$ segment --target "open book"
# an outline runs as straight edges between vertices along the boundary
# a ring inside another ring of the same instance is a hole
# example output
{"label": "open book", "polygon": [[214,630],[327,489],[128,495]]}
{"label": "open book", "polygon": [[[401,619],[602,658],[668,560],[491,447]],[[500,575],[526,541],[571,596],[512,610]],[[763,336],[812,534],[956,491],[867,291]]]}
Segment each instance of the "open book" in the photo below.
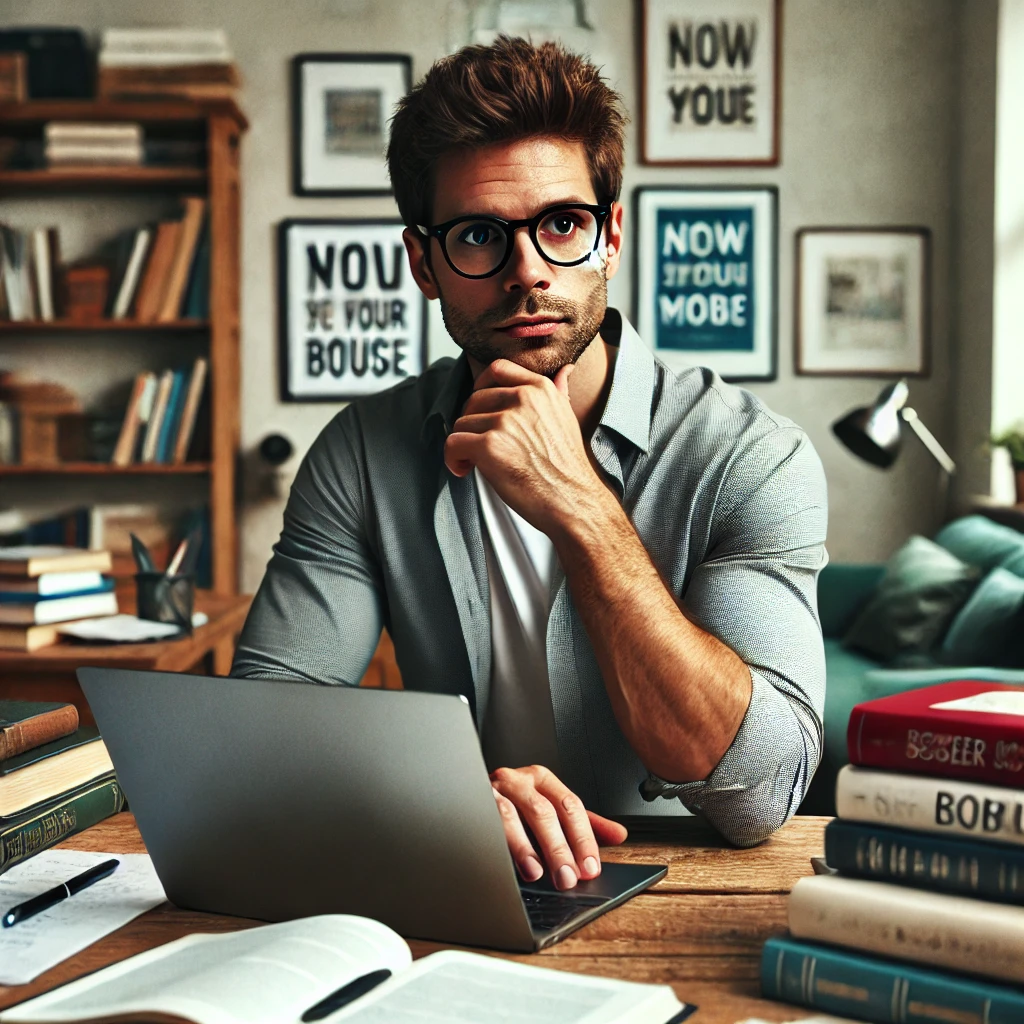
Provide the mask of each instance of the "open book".
{"label": "open book", "polygon": [[668,986],[643,984],[566,973],[460,951],[440,951],[413,963],[409,947],[393,930],[371,919],[347,915],[326,915],[259,927],[225,935],[195,934],[138,955],[8,1009],[0,1015],[0,1022],[159,1022],[163,1024],[282,1024],[318,1021],[354,1024],[678,1024],[696,1009],[680,1003]]}

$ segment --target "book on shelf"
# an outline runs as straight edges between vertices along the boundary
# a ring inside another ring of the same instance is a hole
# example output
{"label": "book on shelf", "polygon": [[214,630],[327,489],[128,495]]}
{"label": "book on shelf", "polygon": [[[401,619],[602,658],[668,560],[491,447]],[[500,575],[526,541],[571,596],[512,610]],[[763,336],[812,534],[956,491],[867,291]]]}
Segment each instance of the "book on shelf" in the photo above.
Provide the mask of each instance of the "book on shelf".
{"label": "book on shelf", "polygon": [[149,227],[142,227],[126,234],[130,239],[130,249],[120,273],[116,275],[118,282],[114,300],[111,309],[111,317],[119,321],[128,317],[134,301],[149,250],[153,232]]}
{"label": "book on shelf", "polygon": [[58,143],[63,142],[108,144],[119,143],[141,144],[143,140],[143,130],[140,123],[130,122],[116,122],[53,121],[45,123],[43,133],[45,143]]}
{"label": "book on shelf", "polygon": [[221,29],[199,28],[107,28],[101,32],[98,62],[99,67],[133,66],[150,64],[174,66],[184,64],[211,63],[224,63],[233,60],[225,31]]}
{"label": "book on shelf", "polygon": [[[262,926],[228,934],[193,934],[140,954],[59,987],[0,1013],[0,1022],[89,1022],[154,1019],[197,1024],[247,1024],[255,1019],[285,1023],[335,1018],[345,1006],[344,1017],[377,1021],[415,1020],[421,1024],[450,1024],[456,1004],[460,1019],[483,1024],[528,1020],[533,1024],[560,1024],[571,1019],[592,1024],[666,1024],[684,1021],[696,1008],[679,1002],[669,986],[570,973],[457,950],[440,951],[413,962],[409,946],[397,933],[379,922],[351,915],[324,915]],[[200,976],[203,982],[203,999],[192,996]]]}
{"label": "book on shelf", "polygon": [[111,570],[111,555],[106,551],[92,551],[68,547],[41,545],[0,547],[0,577],[33,578],[47,573],[91,571],[107,573]]}
{"label": "book on shelf", "polygon": [[860,766],[977,780],[1008,786],[1024,785],[1024,686],[974,680],[959,680],[895,694],[854,706],[849,721],[847,739],[850,762]]}
{"label": "book on shelf", "polygon": [[61,702],[48,702],[2,699],[0,703],[0,761],[74,733],[79,728],[79,715],[75,705]]}
{"label": "book on shelf", "polygon": [[140,461],[146,463],[157,462],[159,435],[166,414],[174,381],[174,371],[169,369],[163,371],[159,378],[152,411],[149,417],[141,452]]}
{"label": "book on shelf", "polygon": [[890,1024],[1019,1024],[1024,1018],[1024,992],[1010,986],[889,960],[854,951],[785,937],[768,938],[763,949],[761,964],[761,987],[764,997],[807,1007],[845,1018]]}
{"label": "book on shelf", "polygon": [[159,434],[156,447],[155,461],[162,464],[170,463],[181,420],[185,400],[184,389],[186,385],[186,371],[174,370],[166,408],[159,427]]}
{"label": "book on shelf", "polygon": [[0,601],[0,625],[19,626],[48,625],[76,620],[117,614],[119,609],[112,581],[106,580],[100,589],[81,594],[20,600],[21,595],[15,595],[15,599],[6,597]]}
{"label": "book on shelf", "polygon": [[44,321],[54,321],[56,314],[56,276],[60,261],[57,228],[38,227],[31,230],[30,235],[32,250],[32,267],[34,288],[38,306],[39,318]]}
{"label": "book on shelf", "polygon": [[0,818],[11,817],[114,771],[106,748],[95,727],[80,726],[74,733],[0,761]]}
{"label": "book on shelf", "polygon": [[157,377],[151,372],[145,371],[138,374],[135,378],[122,424],[121,430],[111,458],[111,464],[118,466],[126,466],[132,464],[142,428],[148,421],[152,408],[157,386]]}
{"label": "book on shelf", "polygon": [[187,319],[209,320],[210,245],[209,218],[205,218],[194,261],[191,268],[180,315]]}
{"label": "book on shelf", "polygon": [[17,322],[35,319],[34,299],[30,272],[30,255],[25,233],[9,225],[0,223],[0,259],[8,319]]}
{"label": "book on shelf", "polygon": [[1024,790],[940,777],[881,771],[846,765],[838,773],[836,791],[837,817],[849,820],[888,825],[927,832],[970,836],[980,840],[1024,845]]}
{"label": "book on shelf", "polygon": [[825,828],[825,855],[828,865],[843,875],[879,880],[930,890],[1024,905],[1024,848],[1002,842],[987,842],[835,818]]}
{"label": "book on shelf", "polygon": [[124,794],[113,772],[99,776],[48,801],[29,808],[16,815],[0,819],[0,873],[117,813],[125,807]]}
{"label": "book on shelf", "polygon": [[6,595],[20,594],[41,597],[51,597],[85,592],[101,588],[103,581],[102,573],[94,571],[66,572],[45,573],[32,578],[22,579],[0,576],[0,601]]}
{"label": "book on shelf", "polygon": [[23,653],[30,653],[52,645],[58,641],[59,637],[57,627],[53,625],[39,626],[6,626],[0,625],[0,650],[11,650]]}
{"label": "book on shelf", "polygon": [[169,272],[174,259],[182,226],[181,220],[159,222],[136,297],[136,320],[142,323],[155,323],[161,307]]}
{"label": "book on shelf", "polygon": [[790,932],[797,938],[857,949],[867,953],[969,973],[1017,984],[1024,983],[1024,908],[838,875],[820,875],[798,879],[788,899],[788,923]]}
{"label": "book on shelf", "polygon": [[199,409],[204,392],[208,365],[207,358],[200,357],[195,360],[184,396],[184,402],[172,456],[173,464],[184,464],[194,435]]}
{"label": "book on shelf", "polygon": [[206,202],[202,197],[185,197],[184,203],[185,207],[174,253],[167,272],[164,293],[156,317],[157,322],[169,322],[178,319],[183,302],[190,269],[193,264],[205,214]]}

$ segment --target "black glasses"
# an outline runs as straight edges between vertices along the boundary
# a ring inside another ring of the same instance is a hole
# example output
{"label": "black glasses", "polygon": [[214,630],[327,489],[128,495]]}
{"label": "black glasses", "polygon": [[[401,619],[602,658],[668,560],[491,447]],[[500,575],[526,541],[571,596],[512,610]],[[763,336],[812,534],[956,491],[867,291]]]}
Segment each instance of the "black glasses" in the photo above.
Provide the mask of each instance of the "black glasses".
{"label": "black glasses", "polygon": [[566,203],[547,207],[531,218],[511,221],[487,215],[461,217],[432,227],[416,225],[421,234],[438,239],[445,258],[451,269],[461,276],[476,279],[489,277],[499,272],[507,263],[513,250],[515,230],[526,227],[537,250],[546,261],[557,266],[573,266],[585,262],[598,246],[604,224],[611,211],[610,205],[594,205]]}

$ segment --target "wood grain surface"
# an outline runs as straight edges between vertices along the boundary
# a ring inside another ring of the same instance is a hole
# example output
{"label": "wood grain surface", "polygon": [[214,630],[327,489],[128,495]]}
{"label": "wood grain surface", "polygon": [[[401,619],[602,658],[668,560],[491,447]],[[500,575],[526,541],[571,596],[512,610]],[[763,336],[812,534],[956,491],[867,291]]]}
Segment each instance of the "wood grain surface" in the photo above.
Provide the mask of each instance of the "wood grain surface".
{"label": "wood grain surface", "polygon": [[[822,853],[825,818],[795,817],[765,844],[750,850],[730,849],[706,825],[687,819],[667,823],[631,822],[634,838],[621,847],[601,851],[606,860],[668,863],[670,872],[659,885],[579,930],[557,945],[534,955],[488,954],[561,970],[671,985],[679,998],[700,1007],[691,1020],[698,1024],[734,1024],[751,1016],[777,1023],[809,1016],[811,1011],[759,998],[759,956],[765,938],[785,931],[786,895],[797,878],[811,873],[810,857]],[[0,987],[0,1009],[126,957],[195,932],[227,932],[254,926],[260,922],[177,909],[166,902],[24,986]],[[131,814],[124,812],[66,841],[62,847],[116,853],[146,852]],[[415,958],[449,946],[415,939],[409,942]]]}

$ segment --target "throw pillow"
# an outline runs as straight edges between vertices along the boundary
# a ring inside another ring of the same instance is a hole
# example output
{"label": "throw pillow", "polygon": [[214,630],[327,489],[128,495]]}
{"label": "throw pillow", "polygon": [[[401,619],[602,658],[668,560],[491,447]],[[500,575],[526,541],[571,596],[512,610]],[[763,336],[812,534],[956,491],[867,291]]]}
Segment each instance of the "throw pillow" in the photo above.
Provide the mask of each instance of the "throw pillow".
{"label": "throw pillow", "polygon": [[962,665],[1009,667],[1024,667],[1024,579],[1002,568],[994,568],[982,581],[955,618],[942,645],[942,660],[949,664]]}
{"label": "throw pillow", "polygon": [[862,651],[884,662],[918,665],[935,651],[954,617],[967,600],[976,585],[979,570],[961,561],[948,551],[923,537],[914,536],[891,558],[879,586],[858,615],[843,639],[844,646]]}
{"label": "throw pillow", "polygon": [[941,529],[934,541],[963,561],[987,571],[999,567],[1024,578],[1024,534],[979,515],[972,515],[955,520]]}

